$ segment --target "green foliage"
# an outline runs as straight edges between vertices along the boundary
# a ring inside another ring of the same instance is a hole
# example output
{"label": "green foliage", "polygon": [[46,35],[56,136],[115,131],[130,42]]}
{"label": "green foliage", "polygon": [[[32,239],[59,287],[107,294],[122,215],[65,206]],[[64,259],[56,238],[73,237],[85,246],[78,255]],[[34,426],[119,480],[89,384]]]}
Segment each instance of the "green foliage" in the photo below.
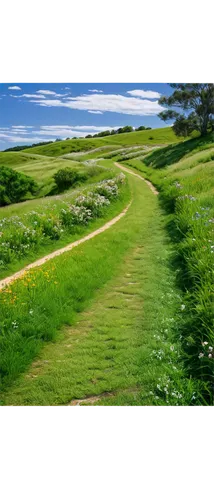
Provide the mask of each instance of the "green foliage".
{"label": "green foliage", "polygon": [[117,132],[118,134],[125,133],[133,132],[133,127],[131,126],[124,126],[126,127],[122,127],[117,130]]}
{"label": "green foliage", "polygon": [[76,184],[79,179],[78,172],[68,167],[67,168],[61,169],[56,172],[53,177],[56,184],[59,192],[61,192],[66,189]]}
{"label": "green foliage", "polygon": [[159,117],[165,121],[175,119],[175,122],[173,128],[176,135],[183,135],[185,136],[190,135],[193,130],[198,130],[204,137],[213,127],[214,105],[214,84],[171,84],[170,86],[175,90],[169,97],[163,96],[159,99],[159,104],[163,105],[169,108],[174,107],[176,108],[181,107],[184,111],[191,110],[188,116],[179,113],[173,109],[169,109],[160,113]]}
{"label": "green foliage", "polygon": [[28,197],[34,194],[38,188],[36,182],[31,178],[23,174],[21,174],[6,166],[0,166],[0,206],[8,205],[14,203],[16,203],[21,201],[28,196]]}

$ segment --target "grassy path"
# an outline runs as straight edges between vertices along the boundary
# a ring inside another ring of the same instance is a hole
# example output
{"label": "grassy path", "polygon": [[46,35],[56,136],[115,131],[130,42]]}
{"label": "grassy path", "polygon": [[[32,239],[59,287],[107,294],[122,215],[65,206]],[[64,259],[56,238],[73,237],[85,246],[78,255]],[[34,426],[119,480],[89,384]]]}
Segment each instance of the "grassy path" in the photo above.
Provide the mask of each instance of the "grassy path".
{"label": "grassy path", "polygon": [[[84,264],[81,279],[82,286],[87,287],[89,283],[83,279],[87,269],[90,274],[90,279],[96,281],[99,274],[99,283],[85,306],[84,311],[77,314],[72,320],[72,325],[61,329],[55,341],[46,344],[28,372],[20,377],[1,398],[6,405],[53,405],[86,404],[108,404],[131,405],[154,404],[153,390],[158,380],[166,371],[165,361],[162,362],[151,354],[157,347],[156,334],[162,332],[165,326],[163,318],[167,321],[174,312],[174,303],[170,298],[174,281],[169,265],[170,245],[166,238],[164,216],[158,204],[158,200],[145,183],[141,182],[134,176],[130,175],[129,180],[133,193],[133,202],[125,216],[113,227],[77,248],[73,257],[66,256],[72,267],[72,259],[80,259]],[[54,259],[59,262],[62,257]],[[81,402],[75,400],[86,400]]]}

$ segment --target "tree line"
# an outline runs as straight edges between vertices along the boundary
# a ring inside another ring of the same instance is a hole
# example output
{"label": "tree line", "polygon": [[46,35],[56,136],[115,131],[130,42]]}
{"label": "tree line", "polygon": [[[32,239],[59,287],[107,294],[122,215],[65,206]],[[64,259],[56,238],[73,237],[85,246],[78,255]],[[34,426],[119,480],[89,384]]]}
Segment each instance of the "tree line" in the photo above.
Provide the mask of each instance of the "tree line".
{"label": "tree line", "polygon": [[103,131],[93,135],[89,134],[84,138],[104,137],[106,136],[119,134],[123,133],[127,133],[135,131],[150,130],[151,130],[151,127],[149,127],[141,126],[137,128],[132,128],[134,127],[130,126],[126,125],[128,126],[121,127],[117,129],[112,129],[110,132],[109,130]]}

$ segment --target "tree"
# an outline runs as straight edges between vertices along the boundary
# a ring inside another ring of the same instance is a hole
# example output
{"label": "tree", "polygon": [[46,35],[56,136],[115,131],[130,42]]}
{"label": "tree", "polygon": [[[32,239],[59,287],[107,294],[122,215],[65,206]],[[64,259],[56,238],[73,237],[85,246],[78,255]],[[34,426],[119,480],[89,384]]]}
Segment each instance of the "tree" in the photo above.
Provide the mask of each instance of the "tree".
{"label": "tree", "polygon": [[[188,83],[186,84],[169,84],[175,91],[168,97],[163,95],[159,100],[159,104],[169,108],[159,114],[160,118],[165,121],[175,119],[173,129],[176,135],[189,135],[194,130],[199,131],[202,136],[206,135],[213,127],[214,103],[214,84],[192,84]],[[172,109],[173,107],[177,108],[181,108],[187,113],[183,114]]]}

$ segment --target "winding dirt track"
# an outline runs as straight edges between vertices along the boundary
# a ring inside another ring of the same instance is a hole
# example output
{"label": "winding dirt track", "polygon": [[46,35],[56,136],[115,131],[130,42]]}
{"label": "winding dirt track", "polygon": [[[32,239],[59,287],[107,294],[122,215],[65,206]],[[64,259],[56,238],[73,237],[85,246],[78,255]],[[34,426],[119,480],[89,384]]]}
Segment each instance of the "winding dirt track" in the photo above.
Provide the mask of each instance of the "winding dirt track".
{"label": "winding dirt track", "polygon": [[155,187],[154,187],[152,183],[138,174],[137,174],[128,168],[123,165],[119,164],[120,163],[115,162],[115,166],[116,166],[122,170],[127,172],[144,181],[149,187],[155,195],[158,195],[159,193]]}
{"label": "winding dirt track", "polygon": [[[125,209],[118,215],[101,227],[91,233],[80,239],[72,243],[45,256],[26,266],[22,269],[14,274],[1,280],[0,281],[0,289],[2,289],[10,284],[14,281],[21,277],[25,272],[31,269],[42,265],[48,261],[66,252],[71,250],[77,246],[91,239],[97,235],[105,231],[116,223],[125,215],[129,208],[132,202],[132,200]],[[152,184],[141,176],[130,170],[126,167],[118,163],[114,163],[117,167],[133,175],[146,182],[149,187],[156,196],[158,192]]]}

